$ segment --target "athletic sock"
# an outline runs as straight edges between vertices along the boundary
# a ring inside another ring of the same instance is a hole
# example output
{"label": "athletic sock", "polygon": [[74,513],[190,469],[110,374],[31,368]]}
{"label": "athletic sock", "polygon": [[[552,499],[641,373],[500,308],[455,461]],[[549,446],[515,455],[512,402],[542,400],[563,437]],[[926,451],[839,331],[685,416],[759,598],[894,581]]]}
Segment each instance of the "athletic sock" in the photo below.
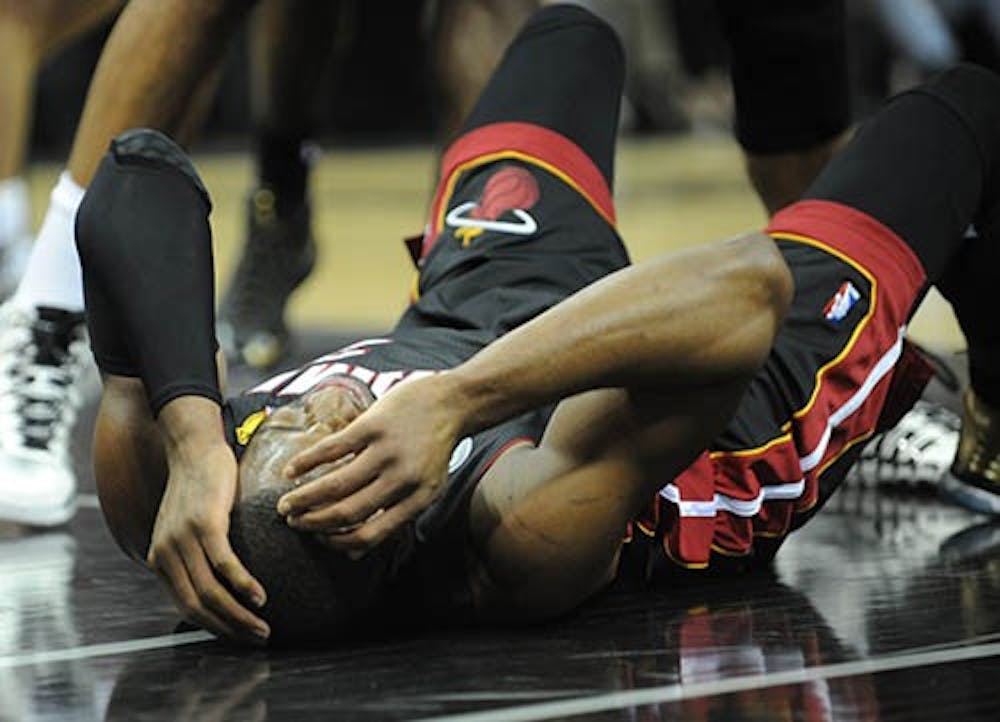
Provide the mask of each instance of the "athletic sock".
{"label": "athletic sock", "polygon": [[85,190],[70,177],[69,171],[64,171],[51,194],[48,208],[38,235],[35,241],[27,267],[11,302],[16,307],[27,310],[40,306],[45,306],[74,311],[82,311],[84,306],[81,271],[74,241],[74,220]]}
{"label": "athletic sock", "polygon": [[28,235],[30,226],[30,201],[27,183],[23,178],[16,176],[0,180],[0,249]]}

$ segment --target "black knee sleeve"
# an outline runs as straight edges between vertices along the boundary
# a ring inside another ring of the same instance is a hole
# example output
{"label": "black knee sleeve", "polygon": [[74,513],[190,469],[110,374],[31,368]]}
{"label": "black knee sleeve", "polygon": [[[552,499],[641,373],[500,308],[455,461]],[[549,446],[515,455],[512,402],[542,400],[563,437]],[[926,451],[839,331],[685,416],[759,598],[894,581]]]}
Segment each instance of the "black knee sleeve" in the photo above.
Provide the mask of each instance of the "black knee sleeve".
{"label": "black knee sleeve", "polygon": [[846,14],[843,0],[715,0],[723,29],[731,49],[731,73],[736,105],[736,137],[746,151],[763,154],[790,152],[809,149],[831,139],[847,128],[850,122],[850,102],[846,45]]}
{"label": "black knee sleeve", "polygon": [[215,359],[214,310],[214,273],[208,217],[211,207],[208,195],[189,160],[178,146],[159,132],[143,129],[124,133],[113,141],[81,204],[76,221],[77,246],[82,265],[88,326],[95,358],[102,371],[115,374],[141,376],[154,416],[171,399],[184,395],[199,395],[221,402]]}
{"label": "black knee sleeve", "polygon": [[544,8],[530,18],[512,42],[463,127],[463,132],[497,122],[525,122],[549,128],[572,141],[591,157],[612,188],[614,151],[621,97],[624,85],[625,61],[620,41],[609,25],[588,11],[574,5],[557,5]]}

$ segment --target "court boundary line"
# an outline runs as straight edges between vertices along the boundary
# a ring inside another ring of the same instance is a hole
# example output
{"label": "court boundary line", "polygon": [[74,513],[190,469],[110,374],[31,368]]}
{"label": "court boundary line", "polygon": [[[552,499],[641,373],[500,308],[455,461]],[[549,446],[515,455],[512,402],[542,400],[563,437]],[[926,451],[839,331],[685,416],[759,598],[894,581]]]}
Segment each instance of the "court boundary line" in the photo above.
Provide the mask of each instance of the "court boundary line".
{"label": "court boundary line", "polygon": [[632,707],[683,701],[688,699],[825,680],[979,659],[1000,655],[1000,642],[914,653],[906,652],[873,658],[808,667],[800,670],[743,676],[688,684],[675,684],[607,693],[599,693],[582,698],[507,707],[468,713],[460,713],[421,718],[419,722],[532,722],[573,715],[582,715]]}
{"label": "court boundary line", "polygon": [[213,640],[213,635],[201,630],[114,642],[93,644],[54,650],[29,652],[0,656],[0,669],[57,662],[74,661],[112,655],[123,654],[182,646]]}

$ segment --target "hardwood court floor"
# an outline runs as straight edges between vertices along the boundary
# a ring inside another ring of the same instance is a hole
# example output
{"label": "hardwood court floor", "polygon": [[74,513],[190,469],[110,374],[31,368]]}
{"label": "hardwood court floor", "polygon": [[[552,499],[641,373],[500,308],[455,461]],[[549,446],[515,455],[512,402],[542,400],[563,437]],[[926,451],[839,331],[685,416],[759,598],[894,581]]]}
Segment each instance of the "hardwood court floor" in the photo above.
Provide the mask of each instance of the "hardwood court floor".
{"label": "hardwood court floor", "polygon": [[[733,580],[692,578],[653,592],[609,592],[566,620],[529,629],[415,633],[343,645],[330,651],[237,651],[211,641],[202,632],[173,633],[177,618],[149,575],[118,553],[101,522],[87,459],[90,408],[75,435],[74,459],[83,481],[79,512],[71,525],[47,532],[0,524],[0,721],[44,720],[387,720],[436,719],[489,722],[520,720],[810,720],[997,720],[1000,713],[1000,527],[924,495],[848,487],[780,552],[773,576]],[[405,150],[330,154],[318,173],[315,192],[325,255],[319,272],[296,300],[294,321],[312,330],[301,335],[296,361],[347,341],[345,330],[371,331],[387,325],[403,301],[410,274],[397,238],[417,230],[428,183],[429,153]],[[619,187],[621,226],[637,258],[760,224],[761,217],[742,181],[736,155],[726,142],[629,143],[622,152]],[[221,270],[232,264],[246,160],[206,157],[200,165],[216,197]],[[946,319],[928,332],[937,346],[948,344]]]}

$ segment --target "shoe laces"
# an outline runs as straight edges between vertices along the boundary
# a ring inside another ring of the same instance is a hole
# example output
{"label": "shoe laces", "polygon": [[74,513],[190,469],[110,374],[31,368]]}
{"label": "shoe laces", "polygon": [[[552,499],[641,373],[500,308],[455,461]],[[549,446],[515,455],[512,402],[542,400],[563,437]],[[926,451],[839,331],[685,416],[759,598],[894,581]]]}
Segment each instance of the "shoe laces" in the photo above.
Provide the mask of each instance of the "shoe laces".
{"label": "shoe laces", "polygon": [[920,400],[900,421],[897,425],[874,439],[865,447],[852,471],[852,478],[865,482],[899,482],[924,480],[930,482],[945,472],[950,464],[958,442],[958,436],[961,423],[960,418],[946,407]]}
{"label": "shoe laces", "polygon": [[40,316],[11,309],[0,316],[0,430],[2,442],[27,450],[52,453],[67,452],[70,432],[82,401],[80,383],[89,352],[80,314],[66,314],[66,321],[47,320]]}

